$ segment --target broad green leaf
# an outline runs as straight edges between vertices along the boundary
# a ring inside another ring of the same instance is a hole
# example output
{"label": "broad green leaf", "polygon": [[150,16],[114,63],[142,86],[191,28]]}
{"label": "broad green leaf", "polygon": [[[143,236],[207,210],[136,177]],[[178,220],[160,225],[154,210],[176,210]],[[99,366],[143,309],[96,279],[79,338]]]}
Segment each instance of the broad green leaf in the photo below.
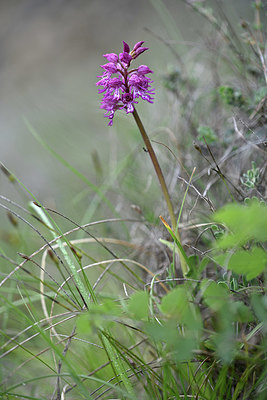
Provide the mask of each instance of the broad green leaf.
{"label": "broad green leaf", "polygon": [[172,352],[173,358],[177,361],[183,361],[190,360],[192,356],[192,350],[197,349],[197,341],[194,335],[190,331],[186,330],[184,331],[184,335],[180,334],[176,323],[172,322],[169,322],[163,325],[153,324],[152,323],[146,324],[145,331],[157,342],[167,343],[167,350]]}
{"label": "broad green leaf", "polygon": [[215,261],[215,263],[224,268],[227,268],[227,264],[229,260],[229,254],[227,253],[221,253],[223,254],[218,254],[213,256],[213,261]]}
{"label": "broad green leaf", "polygon": [[216,282],[212,281],[204,280],[201,284],[201,289],[202,291],[205,304],[215,311],[219,310],[226,305],[229,297],[229,293],[226,287],[218,284]]}
{"label": "broad green leaf", "polygon": [[233,359],[235,354],[235,344],[234,335],[231,329],[227,329],[215,334],[212,339],[215,344],[216,350],[217,353],[224,363],[226,364],[230,363]]}
{"label": "broad green leaf", "polygon": [[[222,303],[217,315],[217,324],[216,328],[215,333],[212,338],[213,343],[214,342],[217,353],[224,363],[230,363],[234,356],[236,343],[234,326],[233,322],[236,320],[235,315],[235,310],[233,310],[232,304],[230,301],[224,300],[224,302]],[[217,285],[220,290],[224,288],[223,286]]]}
{"label": "broad green leaf", "polygon": [[177,341],[179,338],[179,334],[178,330],[177,325],[176,323],[172,321],[167,321],[169,322],[160,325],[156,323],[146,323],[145,326],[145,331],[157,342],[162,342],[166,343],[170,346],[174,345]]}
{"label": "broad green leaf", "polygon": [[238,274],[245,275],[247,280],[251,280],[259,275],[263,272],[267,265],[267,255],[265,251],[261,248],[257,247],[253,247],[251,251],[240,250],[233,254],[229,261],[228,265],[228,269],[229,269]]}
{"label": "broad green leaf", "polygon": [[230,307],[235,317],[235,320],[239,322],[249,322],[253,321],[254,318],[252,313],[250,309],[244,303],[240,301],[235,301],[237,302],[230,303]]}
{"label": "broad green leaf", "polygon": [[199,256],[195,255],[192,255],[188,257],[189,262],[189,266],[190,268],[188,274],[187,272],[187,277],[193,279],[198,279],[201,275],[203,271],[206,267],[210,261],[210,258],[206,257],[204,257],[200,262]]}
{"label": "broad green leaf", "polygon": [[82,333],[86,333],[91,332],[93,326],[94,327],[103,328],[109,326],[113,322],[114,318],[121,315],[121,309],[118,303],[115,303],[111,300],[107,300],[102,304],[92,304],[90,311],[82,313],[77,320],[77,327],[78,331]]}
{"label": "broad green leaf", "polygon": [[173,289],[173,290],[163,297],[160,308],[163,313],[168,315],[169,316],[174,317],[178,317],[179,321],[182,323],[189,309],[189,305],[186,290],[184,287],[180,287]]}
{"label": "broad green leaf", "polygon": [[191,302],[189,302],[187,291],[187,289],[183,286],[176,288],[163,297],[161,304],[159,307],[162,312],[167,316],[175,320],[179,324],[185,325],[189,330],[196,332],[202,330],[202,320],[198,308]]}
{"label": "broad green leaf", "polygon": [[173,239],[175,243],[178,247],[180,251],[180,256],[182,256],[181,261],[181,266],[183,274],[183,276],[186,276],[188,272],[189,268],[189,263],[188,258],[183,247],[180,242],[180,240],[177,236],[172,230],[168,223],[166,222],[162,216],[159,217],[166,228],[170,234]]}
{"label": "broad green leaf", "polygon": [[134,293],[129,300],[127,307],[129,312],[132,314],[135,319],[147,319],[149,314],[149,296],[147,292],[143,291],[139,291],[135,293]]}
{"label": "broad green leaf", "polygon": [[179,338],[176,343],[175,350],[173,357],[177,362],[182,362],[190,360],[192,357],[192,351],[196,349],[197,347],[197,341],[192,337],[186,334],[185,336],[179,336]]}
{"label": "broad green leaf", "polygon": [[231,204],[224,207],[212,216],[215,221],[225,225],[232,231],[228,234],[223,236],[223,238],[216,243],[219,248],[226,248],[244,244],[249,240],[254,239],[257,241],[263,241],[267,240],[267,208],[264,204],[253,202],[247,206],[236,204]]}

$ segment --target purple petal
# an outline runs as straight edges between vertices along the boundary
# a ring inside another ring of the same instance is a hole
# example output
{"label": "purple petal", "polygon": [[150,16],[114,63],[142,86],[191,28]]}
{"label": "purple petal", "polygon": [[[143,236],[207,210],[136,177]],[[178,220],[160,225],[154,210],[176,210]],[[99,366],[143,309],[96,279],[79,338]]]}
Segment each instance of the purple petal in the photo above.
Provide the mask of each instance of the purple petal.
{"label": "purple petal", "polygon": [[129,53],[130,52],[130,48],[128,44],[127,43],[123,41],[123,51],[127,53]]}
{"label": "purple petal", "polygon": [[102,68],[111,73],[115,73],[117,72],[117,68],[115,64],[111,63],[106,63],[108,64],[101,65],[101,69]]}
{"label": "purple petal", "polygon": [[123,83],[120,78],[114,77],[113,79],[112,77],[109,81],[108,86],[110,87],[117,88],[115,87],[120,87],[124,84]]}
{"label": "purple petal", "polygon": [[143,47],[139,47],[135,52],[135,57],[133,58],[136,58],[137,57],[145,51],[149,49],[150,48]]}
{"label": "purple petal", "polygon": [[144,41],[140,41],[136,43],[133,48],[133,52],[137,50],[140,46],[143,46],[141,45],[145,42]]}
{"label": "purple petal", "polygon": [[102,55],[110,62],[115,63],[119,62],[118,61],[118,55],[114,53],[110,53]]}
{"label": "purple petal", "polygon": [[153,73],[153,72],[148,66],[144,65],[140,65],[138,68],[138,73],[144,75],[149,73]]}
{"label": "purple petal", "polygon": [[129,53],[125,52],[122,53],[121,52],[119,56],[120,60],[121,61],[127,65],[128,67],[132,59],[132,57]]}

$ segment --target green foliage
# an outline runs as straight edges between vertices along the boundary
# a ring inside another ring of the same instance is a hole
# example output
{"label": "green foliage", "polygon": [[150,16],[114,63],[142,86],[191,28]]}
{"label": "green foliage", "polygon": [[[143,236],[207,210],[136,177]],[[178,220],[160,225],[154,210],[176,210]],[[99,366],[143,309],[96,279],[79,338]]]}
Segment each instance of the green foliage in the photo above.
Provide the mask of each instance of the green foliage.
{"label": "green foliage", "polygon": [[147,292],[142,291],[138,291],[132,295],[127,305],[127,309],[130,314],[131,315],[136,319],[140,320],[149,318],[149,297]]}
{"label": "green foliage", "polygon": [[192,335],[191,335],[189,330],[185,330],[185,334],[183,335],[178,331],[177,326],[174,322],[170,321],[161,325],[153,324],[146,325],[145,330],[157,344],[162,343],[166,344],[166,351],[171,353],[173,359],[177,362],[183,362],[192,359],[192,352],[196,347],[196,341]]}
{"label": "green foliage", "polygon": [[[248,281],[253,279],[260,275],[266,270],[267,264],[267,255],[264,249],[259,246],[259,242],[266,241],[267,237],[266,229],[267,223],[267,207],[258,201],[253,200],[247,205],[241,205],[233,204],[226,206],[221,210],[214,214],[214,219],[229,228],[229,231],[218,240],[216,244],[217,249],[224,249],[228,252],[217,254],[214,258],[218,264],[230,270],[235,274],[244,275]],[[244,249],[244,246],[250,241],[250,248]]]}
{"label": "green foliage", "polygon": [[221,86],[218,88],[218,92],[222,101],[225,105],[237,107],[241,107],[245,105],[246,101],[242,94],[241,95],[240,91],[236,90],[232,87],[228,86]]}
{"label": "green foliage", "polygon": [[227,205],[213,215],[213,220],[229,228],[229,232],[224,235],[217,243],[217,247],[221,249],[225,249],[246,244],[249,240],[262,241],[267,241],[267,232],[266,228],[267,224],[267,207],[263,204],[257,201],[256,202],[252,202],[248,205],[232,204]]}
{"label": "green foliage", "polygon": [[250,251],[244,250],[240,250],[234,253],[231,257],[228,264],[228,268],[234,272],[240,275],[245,275],[247,280],[249,281],[263,273],[267,265],[267,255],[265,251],[261,248],[254,246]]}
{"label": "green foliage", "polygon": [[109,328],[116,317],[119,317],[121,314],[121,309],[118,304],[110,300],[106,300],[101,304],[92,304],[90,310],[90,311],[82,313],[77,320],[77,329],[80,333],[84,334],[92,332],[98,328]]}
{"label": "green foliage", "polygon": [[244,176],[240,178],[243,185],[250,189],[255,187],[259,181],[259,172],[260,170],[257,166],[256,168],[256,164],[253,160],[251,164],[252,166],[252,168],[242,175]]}
{"label": "green foliage", "polygon": [[213,281],[202,280],[201,287],[204,303],[213,310],[217,311],[223,308],[225,304],[225,303],[229,296],[229,292],[226,286],[224,285],[220,285]]}
{"label": "green foliage", "polygon": [[217,135],[216,134],[213,129],[207,126],[201,126],[203,125],[199,126],[197,130],[198,134],[198,135],[197,139],[202,142],[205,143],[205,139],[208,144],[211,144],[217,141],[218,139]]}
{"label": "green foliage", "polygon": [[200,337],[202,330],[202,323],[199,311],[189,300],[189,292],[187,287],[184,285],[174,289],[162,298],[160,306],[158,304],[161,314],[157,316],[162,321],[159,323],[152,321],[146,323],[144,329],[152,338],[156,344],[162,342],[166,344],[166,348],[165,351],[170,351],[173,359],[177,362],[179,362],[191,359],[193,350],[197,348],[198,344],[198,338]]}

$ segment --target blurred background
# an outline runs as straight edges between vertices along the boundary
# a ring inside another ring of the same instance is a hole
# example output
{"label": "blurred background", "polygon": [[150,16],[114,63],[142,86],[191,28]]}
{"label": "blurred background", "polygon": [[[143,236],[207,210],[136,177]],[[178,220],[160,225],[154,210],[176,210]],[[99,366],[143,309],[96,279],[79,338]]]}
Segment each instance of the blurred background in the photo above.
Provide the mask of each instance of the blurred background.
{"label": "blurred background", "polygon": [[[140,62],[149,65],[154,71],[156,94],[155,105],[140,104],[139,111],[149,132],[159,126],[168,126],[170,101],[162,87],[162,78],[169,65],[175,63],[175,58],[164,42],[171,43],[182,59],[192,52],[200,51],[211,31],[210,25],[181,0],[134,0],[0,0],[0,141],[0,161],[21,180],[26,187],[45,204],[65,210],[70,208],[73,197],[83,189],[81,182],[41,145],[32,134],[33,129],[46,144],[96,184],[98,183],[95,170],[98,161],[108,170],[137,145],[141,143],[131,118],[124,114],[116,115],[114,126],[110,129],[99,107],[101,98],[94,83],[101,72],[99,65],[105,63],[102,54],[121,51],[123,39],[132,46],[138,41],[145,40],[150,50],[143,55]],[[253,11],[249,0],[214,0],[206,3],[214,7],[223,6],[224,11],[234,22],[243,19],[253,19]],[[2,173],[0,179],[0,193],[15,199],[18,191]],[[133,134],[126,138],[125,129],[133,125]],[[205,76],[205,69],[198,73]]]}

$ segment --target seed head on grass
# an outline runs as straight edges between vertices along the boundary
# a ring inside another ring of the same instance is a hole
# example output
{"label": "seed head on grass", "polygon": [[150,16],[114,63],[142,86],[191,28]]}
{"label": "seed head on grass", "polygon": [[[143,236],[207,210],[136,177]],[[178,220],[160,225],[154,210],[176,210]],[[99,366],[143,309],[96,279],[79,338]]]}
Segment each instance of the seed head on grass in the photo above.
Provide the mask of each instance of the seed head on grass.
{"label": "seed head on grass", "polygon": [[114,53],[109,53],[104,55],[108,62],[100,67],[104,70],[102,75],[98,76],[99,80],[96,85],[104,88],[99,88],[99,93],[105,93],[100,107],[106,110],[105,117],[109,118],[109,126],[112,126],[115,111],[124,109],[128,113],[134,113],[134,104],[138,103],[137,99],[140,97],[150,103],[153,103],[153,99],[154,91],[151,87],[152,80],[145,75],[149,74],[154,72],[146,65],[140,65],[139,67],[132,69],[130,68],[132,61],[149,48],[141,46],[145,42],[141,41],[136,43],[131,51],[129,45],[125,42],[123,42],[123,52],[118,55]]}

